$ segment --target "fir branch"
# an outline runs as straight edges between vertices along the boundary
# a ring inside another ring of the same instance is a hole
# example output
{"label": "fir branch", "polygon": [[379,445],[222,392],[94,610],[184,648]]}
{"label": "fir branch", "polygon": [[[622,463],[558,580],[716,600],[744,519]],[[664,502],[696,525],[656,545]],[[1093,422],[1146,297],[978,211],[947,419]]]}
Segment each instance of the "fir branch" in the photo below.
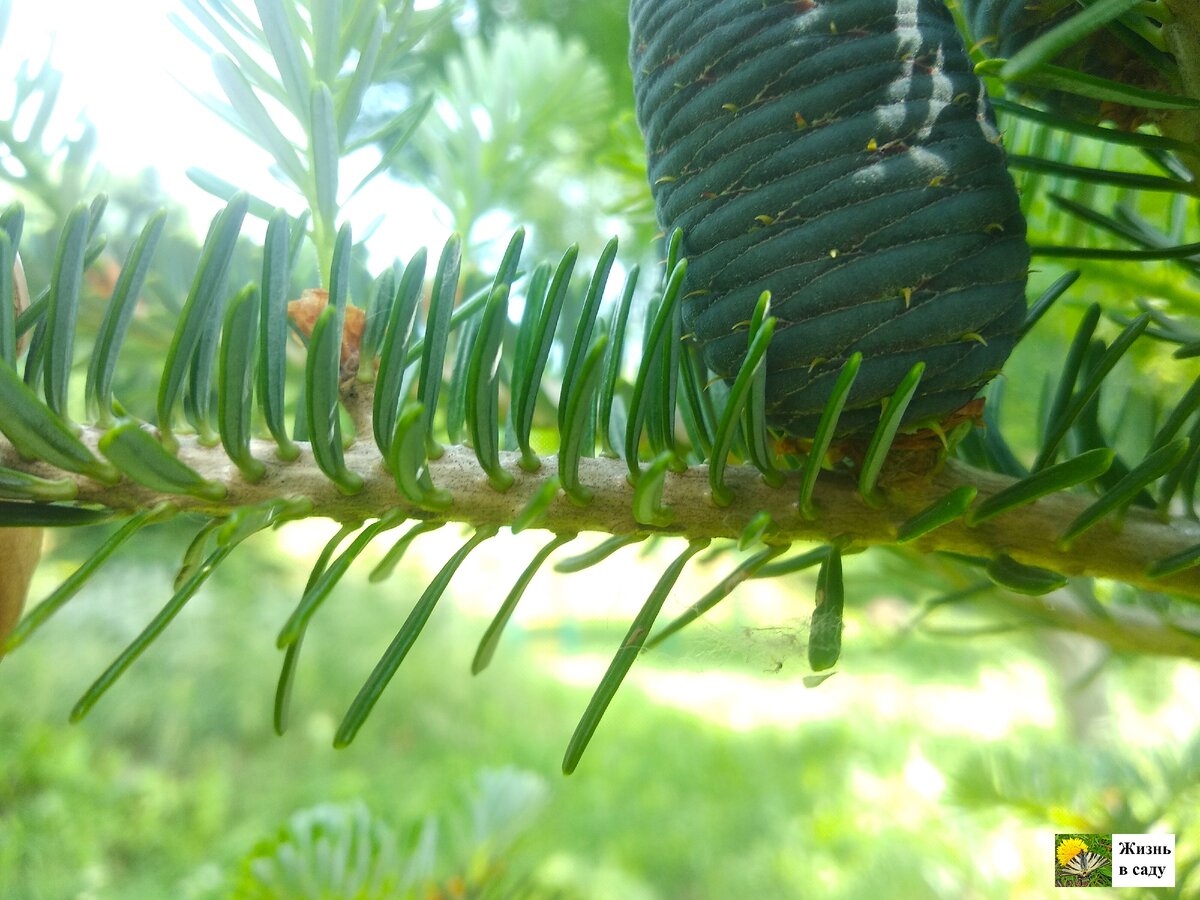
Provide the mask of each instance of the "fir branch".
{"label": "fir branch", "polygon": [[[675,515],[669,528],[651,528],[637,522],[632,513],[634,495],[623,460],[584,458],[579,460],[579,482],[593,493],[593,502],[581,508],[560,494],[548,507],[536,526],[557,533],[592,531],[618,535],[657,533],[696,539],[738,539],[753,518],[765,511],[774,523],[767,542],[836,542],[860,547],[895,544],[902,524],[951,492],[969,486],[978,489],[979,503],[1013,485],[1016,480],[949,460],[939,472],[919,478],[884,469],[877,509],[863,501],[855,476],[823,471],[812,495],[817,517],[807,520],[797,507],[801,476],[791,472],[780,489],[767,486],[753,465],[727,466],[724,481],[737,499],[733,507],[719,508],[710,500],[708,466],[700,465],[666,476],[662,502]],[[557,456],[544,456],[535,475],[520,467],[520,453],[500,452],[501,466],[514,477],[513,486],[502,494],[493,488],[471,449],[449,445],[441,458],[428,462],[432,482],[451,493],[454,502],[445,510],[424,509],[399,495],[376,447],[362,440],[345,451],[345,465],[363,479],[363,490],[347,497],[319,468],[307,443],[295,463],[277,461],[272,441],[253,440],[250,452],[267,466],[260,481],[248,484],[221,449],[201,446],[193,437],[179,436],[179,459],[206,480],[222,483],[227,490],[223,500],[162,494],[124,479],[114,487],[21,458],[10,444],[0,437],[0,465],[42,477],[74,479],[78,487],[77,504],[94,503],[124,515],[170,500],[180,508],[220,517],[238,508],[286,497],[308,497],[319,515],[347,523],[402,512],[415,520],[462,522],[476,527],[510,525],[557,471]],[[1129,509],[1120,531],[1104,523],[1076,539],[1067,551],[1059,546],[1060,535],[1093,503],[1090,495],[1059,492],[973,527],[955,520],[912,542],[924,552],[946,551],[989,559],[1002,551],[1020,562],[1069,575],[1115,579],[1150,590],[1171,592],[1200,600],[1200,566],[1155,579],[1146,574],[1149,565],[1200,544],[1200,524],[1177,516],[1164,520],[1143,509]],[[80,439],[95,449],[103,431],[85,427]]]}

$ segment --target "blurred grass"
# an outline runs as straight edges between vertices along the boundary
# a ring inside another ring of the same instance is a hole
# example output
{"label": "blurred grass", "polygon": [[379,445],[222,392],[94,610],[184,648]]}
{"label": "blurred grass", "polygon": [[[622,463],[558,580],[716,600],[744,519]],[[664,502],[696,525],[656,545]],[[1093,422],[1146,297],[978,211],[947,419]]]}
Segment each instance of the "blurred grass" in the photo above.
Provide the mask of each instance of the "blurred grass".
{"label": "blurred grass", "polygon": [[[4,898],[228,897],[240,859],[298,810],[321,803],[364,801],[375,816],[403,832],[425,816],[455,809],[480,769],[514,766],[542,775],[552,787],[549,804],[513,852],[513,865],[534,873],[520,896],[579,898],[890,897],[1000,898],[1046,896],[1054,878],[1047,861],[1058,782],[1029,766],[1025,748],[1069,769],[1088,753],[1062,713],[1064,699],[1040,638],[1024,635],[969,640],[896,639],[897,625],[913,612],[886,553],[855,557],[848,575],[853,596],[842,672],[814,691],[800,687],[811,580],[756,585],[637,663],[574,776],[559,776],[560,755],[588,697],[658,569],[631,549],[591,574],[562,578],[540,575],[489,670],[472,680],[468,664],[487,619],[526,556],[528,544],[506,543],[473,558],[352,747],[336,752],[329,745],[340,716],[455,536],[431,537],[384,587],[366,585],[367,564],[356,569],[319,612],[304,646],[289,734],[277,739],[269,726],[278,659],[273,637],[298,596],[318,534],[290,529],[241,551],[79,727],[64,722],[73,701],[164,601],[185,533],[170,525],[139,541],[139,556],[116,563],[0,669],[0,892]],[[1113,710],[1133,709],[1160,727],[1139,728],[1137,745],[1161,749],[1179,745],[1179,728],[1197,730],[1200,708],[1178,711],[1178,665],[1138,660],[1139,679],[1108,679]],[[1134,790],[1104,770],[1059,814],[1103,818],[1106,792]],[[33,588],[39,598],[100,536],[82,532],[52,554]],[[989,778],[992,751],[1007,753],[1027,795],[1016,805]],[[692,601],[726,560],[677,590],[676,610]],[[1111,710],[1101,732],[1117,745],[1124,725]]]}

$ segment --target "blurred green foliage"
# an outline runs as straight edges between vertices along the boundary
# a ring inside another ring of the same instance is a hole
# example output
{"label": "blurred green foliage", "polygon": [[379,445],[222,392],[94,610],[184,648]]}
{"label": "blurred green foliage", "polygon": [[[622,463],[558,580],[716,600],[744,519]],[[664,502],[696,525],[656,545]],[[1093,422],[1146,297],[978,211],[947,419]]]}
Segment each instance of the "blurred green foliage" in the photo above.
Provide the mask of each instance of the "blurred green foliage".
{"label": "blurred green foliage", "polygon": [[[592,898],[662,897],[997,898],[1044,895],[1054,879],[1047,846],[1054,830],[1137,831],[1153,826],[1178,833],[1180,876],[1196,864],[1200,801],[1196,739],[1186,746],[1172,735],[1195,719],[1177,708],[1193,671],[1183,663],[1118,659],[1096,686],[1063,684],[1059,650],[1035,632],[958,641],[915,634],[897,645],[894,634],[909,605],[885,596],[848,607],[851,634],[842,673],[811,692],[800,687],[804,637],[776,613],[735,602],[732,619],[691,629],[641,660],[580,770],[568,780],[556,775],[561,745],[591,689],[593,675],[568,676],[581,661],[604,661],[623,630],[621,615],[515,629],[483,679],[469,679],[470,657],[484,624],[477,597],[459,594],[433,620],[374,720],[349,751],[328,748],[338,714],[439,560],[411,561],[381,590],[352,573],[305,648],[292,730],[282,740],[271,734],[268,715],[275,682],[269,638],[301,581],[291,559],[304,549],[261,539],[256,554],[237,555],[84,728],[71,728],[56,716],[152,613],[173,575],[165,548],[183,536],[149,531],[140,557],[110,571],[47,628],[47,634],[3,663],[0,758],[0,883],[12,897],[225,898],[299,811],[333,803],[414,844],[427,817],[460,824],[480,771],[512,766],[545,776],[549,798],[518,840],[499,855],[493,890],[468,896]],[[436,873],[442,887],[469,868],[474,839],[446,836]],[[83,552],[73,543],[60,545],[34,588],[43,590]],[[804,610],[811,597],[811,578],[775,595],[778,610]],[[1097,728],[1077,731],[1070,706],[1096,703]],[[848,560],[852,586],[877,575],[867,558]],[[977,614],[967,608],[949,621],[966,626]],[[617,584],[636,570],[616,568],[607,577]],[[551,583],[542,588],[552,595],[572,588]],[[685,585],[675,603],[691,602]]]}
{"label": "blurred green foliage", "polygon": [[401,155],[398,170],[401,176],[429,191],[448,209],[452,229],[464,235],[469,247],[480,219],[489,212],[503,210],[553,235],[541,250],[549,253],[563,235],[600,224],[580,215],[579,197],[570,197],[565,185],[579,182],[586,171],[586,161],[605,137],[614,106],[607,76],[576,39],[566,43],[553,30],[535,24],[520,30],[502,26],[486,45],[478,38],[468,38],[459,53],[447,60],[445,82],[436,90],[439,98],[414,139],[410,153]]}

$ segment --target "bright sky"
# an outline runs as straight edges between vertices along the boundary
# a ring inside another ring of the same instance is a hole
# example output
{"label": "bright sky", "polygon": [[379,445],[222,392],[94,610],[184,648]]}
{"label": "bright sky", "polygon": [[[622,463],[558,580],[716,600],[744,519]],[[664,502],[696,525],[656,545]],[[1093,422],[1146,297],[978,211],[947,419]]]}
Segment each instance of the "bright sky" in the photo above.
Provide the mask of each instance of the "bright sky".
{"label": "bright sky", "polygon": [[[179,0],[123,0],[106,4],[77,0],[13,0],[13,12],[0,53],[0,84],[9,84],[22,59],[39,63],[48,52],[64,78],[53,127],[56,134],[71,131],[83,114],[98,130],[97,157],[104,168],[117,175],[133,175],[150,166],[157,169],[166,192],[198,214],[200,231],[221,203],[192,184],[184,173],[189,166],[201,167],[294,211],[299,211],[299,198],[275,182],[267,172],[269,157],[194,99],[182,84],[200,93],[221,96],[206,55],[170,24],[169,12],[191,21]],[[380,267],[396,255],[407,256],[423,243],[438,245],[448,235],[448,228],[434,219],[427,196],[395,185],[380,177],[346,212],[360,235],[381,212],[403,210],[403,215],[390,215],[370,245],[383,256]],[[0,111],[11,110],[10,94],[0,90]],[[343,180],[353,184],[351,173],[343,174]]]}

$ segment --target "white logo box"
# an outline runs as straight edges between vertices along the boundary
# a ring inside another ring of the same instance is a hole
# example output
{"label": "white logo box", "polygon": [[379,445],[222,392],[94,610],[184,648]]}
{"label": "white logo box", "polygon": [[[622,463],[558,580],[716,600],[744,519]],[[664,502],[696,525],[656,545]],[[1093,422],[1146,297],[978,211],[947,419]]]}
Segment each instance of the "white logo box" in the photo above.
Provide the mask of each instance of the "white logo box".
{"label": "white logo box", "polygon": [[1112,834],[1112,887],[1173,887],[1175,883],[1175,834]]}

